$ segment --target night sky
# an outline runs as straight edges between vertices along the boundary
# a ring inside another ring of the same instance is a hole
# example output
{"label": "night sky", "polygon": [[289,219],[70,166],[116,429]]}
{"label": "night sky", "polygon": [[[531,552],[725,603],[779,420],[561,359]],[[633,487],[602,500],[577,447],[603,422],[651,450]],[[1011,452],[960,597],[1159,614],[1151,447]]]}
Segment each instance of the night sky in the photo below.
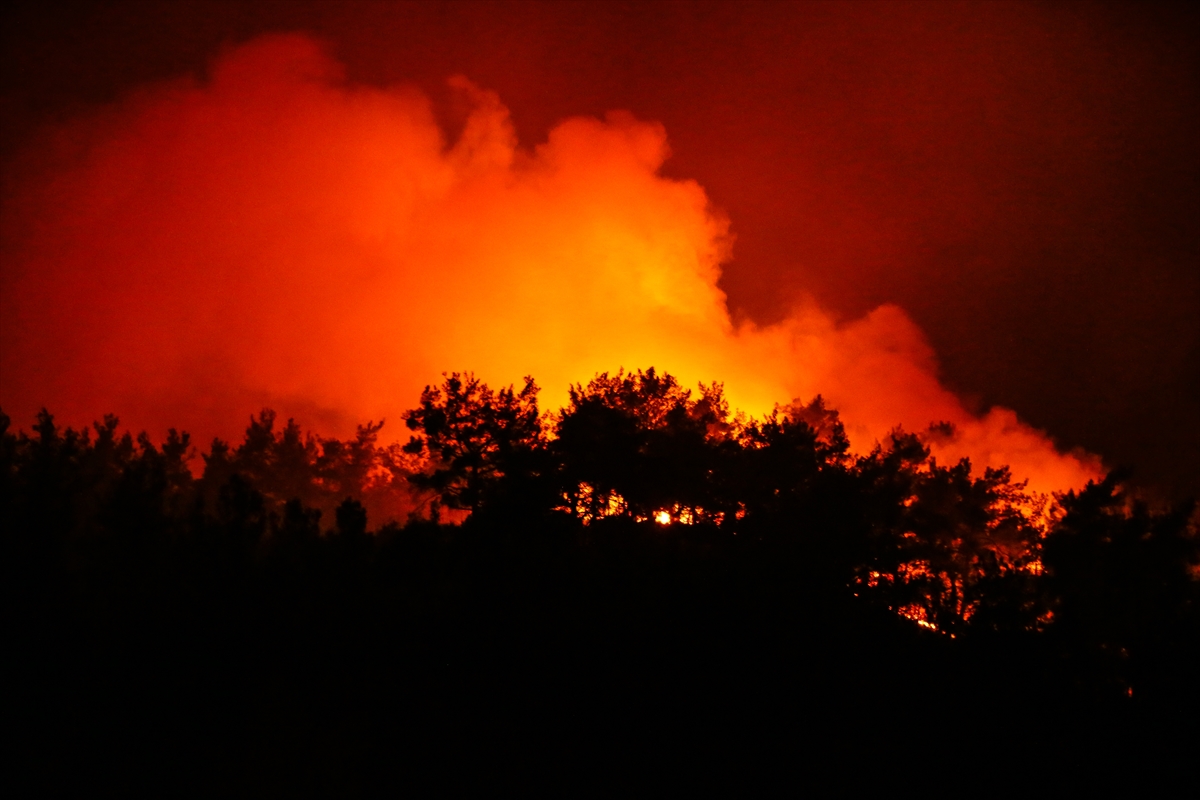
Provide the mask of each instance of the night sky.
{"label": "night sky", "polygon": [[[98,117],[148,84],[189,75],[202,79],[214,57],[267,32],[300,32],[325,42],[352,87],[414,84],[429,98],[443,131],[453,141],[470,118],[445,79],[461,74],[508,106],[520,147],[533,148],[563,119],[621,110],[664,127],[671,152],[660,174],[699,183],[736,238],[719,280],[733,318],[765,325],[784,319],[797,304],[814,301],[838,320],[856,320],[882,304],[899,305],[923,332],[936,354],[941,381],[978,414],[995,405],[1011,408],[1065,450],[1078,447],[1101,456],[1106,466],[1133,464],[1139,483],[1168,496],[1200,491],[1200,62],[1197,13],[1183,4],[725,3],[334,3],[332,2],[18,3],[4,10],[0,91],[5,212],[39,177],[38,144],[47,130]],[[0,378],[0,404],[25,427],[24,411],[7,400],[14,379],[10,360]],[[7,273],[18,248],[11,235],[4,246]]]}

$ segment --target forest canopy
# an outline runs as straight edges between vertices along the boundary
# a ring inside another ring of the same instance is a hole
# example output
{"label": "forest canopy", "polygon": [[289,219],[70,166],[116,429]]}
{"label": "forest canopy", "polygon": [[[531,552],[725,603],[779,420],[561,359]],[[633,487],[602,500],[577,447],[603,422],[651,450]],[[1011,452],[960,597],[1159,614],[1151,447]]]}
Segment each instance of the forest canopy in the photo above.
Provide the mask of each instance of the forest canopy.
{"label": "forest canopy", "polygon": [[159,446],[146,435],[118,434],[118,419],[110,415],[89,430],[59,430],[48,411],[40,414],[31,433],[12,431],[10,419],[1,415],[5,526],[30,538],[72,540],[103,535],[177,535],[212,522],[247,528],[256,545],[269,548],[303,520],[315,536],[357,529],[393,530],[420,520],[515,525],[551,520],[582,527],[604,521],[699,526],[718,536],[785,541],[827,572],[831,582],[855,587],[925,627],[950,632],[971,624],[1032,630],[1048,625],[1063,602],[1044,590],[1071,580],[1081,568],[1125,571],[1103,582],[1132,588],[1139,581],[1165,582],[1182,593],[1198,564],[1192,504],[1156,514],[1122,489],[1122,474],[1055,497],[1033,494],[1006,469],[973,470],[969,460],[939,464],[925,443],[945,426],[914,434],[898,428],[866,454],[853,455],[837,413],[820,398],[779,407],[761,420],[732,414],[718,382],[691,392],[670,375],[652,369],[604,374],[570,388],[567,407],[552,413],[539,410],[536,382],[494,390],[469,373],[452,373],[423,392],[418,406],[402,415],[411,436],[406,444],[379,445],[382,422],[368,422],[349,440],[316,437],[291,419],[281,426],[270,408],[251,418],[240,445],[213,440],[198,478],[188,468],[196,453],[188,435],[173,429]]}
{"label": "forest canopy", "polygon": [[[600,374],[571,388],[565,408],[543,412],[534,380],[495,391],[470,373],[449,373],[403,415],[408,442],[381,445],[382,422],[367,422],[348,440],[317,437],[266,409],[251,418],[240,444],[213,440],[193,475],[195,448],[187,433],[171,430],[163,442],[121,432],[113,415],[84,430],[59,427],[45,410],[28,433],[0,412],[0,512],[10,580],[30,621],[49,614],[62,629],[147,646],[146,609],[162,615],[160,633],[186,623],[188,648],[239,629],[271,665],[287,647],[272,638],[282,630],[334,631],[318,620],[341,619],[372,642],[420,641],[431,670],[454,648],[505,640],[513,670],[541,651],[600,652],[661,661],[721,664],[736,650],[735,672],[759,657],[818,670],[800,654],[823,636],[831,687],[858,669],[881,669],[871,648],[917,647],[902,657],[928,666],[972,652],[982,660],[962,673],[1002,680],[1021,692],[1166,704],[1196,701],[1199,543],[1195,502],[1154,510],[1125,488],[1121,472],[1053,498],[1032,493],[1006,469],[974,470],[969,461],[939,464],[926,442],[945,430],[895,431],[867,453],[852,453],[837,412],[818,398],[779,407],[761,419],[732,413],[717,383],[688,390],[669,374],[650,370]],[[921,645],[921,637],[956,641],[957,656]],[[782,655],[767,652],[797,631],[808,631]],[[846,648],[857,636],[874,644],[854,658]],[[78,659],[60,651],[48,656],[58,670]],[[601,668],[591,655],[581,674]]]}

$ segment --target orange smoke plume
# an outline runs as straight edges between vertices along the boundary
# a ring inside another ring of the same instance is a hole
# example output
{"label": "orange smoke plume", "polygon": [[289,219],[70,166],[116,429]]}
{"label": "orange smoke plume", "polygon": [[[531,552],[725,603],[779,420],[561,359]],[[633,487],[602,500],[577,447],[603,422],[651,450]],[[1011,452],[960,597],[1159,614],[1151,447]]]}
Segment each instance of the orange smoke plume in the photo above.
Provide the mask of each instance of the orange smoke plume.
{"label": "orange smoke plume", "polygon": [[977,466],[1007,465],[1041,491],[1077,486],[1100,473],[1096,458],[1057,453],[1049,439],[1001,408],[976,418],[937,381],[934,354],[902,309],[887,305],[844,325],[810,302],[773,327],[734,326],[716,280],[733,244],[728,221],[712,209],[701,186],[658,174],[669,152],[663,127],[621,113],[563,121],[533,150],[521,149],[500,99],[458,77],[451,82],[471,108],[461,137],[448,144],[426,97],[411,89],[346,86],[337,64],[306,36],[272,36],[239,47],[216,61],[207,82],[183,81],[151,87],[96,115],[69,123],[27,152],[4,200],[0,406],[22,424],[43,404],[73,425],[113,410],[130,426],[157,434],[181,424],[200,438],[236,436],[249,413],[267,405],[331,435],[347,435],[356,422],[387,417],[394,421],[444,369],[471,369],[494,386],[536,375],[548,407],[565,398],[567,385],[606,370],[655,366],[689,382],[721,380],[733,405],[752,414],[819,392],[841,413],[855,447],[866,450],[897,424],[919,432],[933,422],[951,422],[956,433],[937,438],[934,451],[945,460],[969,455]]}

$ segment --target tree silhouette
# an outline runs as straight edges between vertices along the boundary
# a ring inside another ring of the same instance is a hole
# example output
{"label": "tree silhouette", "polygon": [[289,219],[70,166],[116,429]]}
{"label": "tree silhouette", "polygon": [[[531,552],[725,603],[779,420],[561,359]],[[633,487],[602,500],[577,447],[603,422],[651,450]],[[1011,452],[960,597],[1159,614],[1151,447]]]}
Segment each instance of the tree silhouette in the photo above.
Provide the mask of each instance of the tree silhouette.
{"label": "tree silhouette", "polygon": [[543,437],[537,402],[538,388],[531,377],[527,377],[520,392],[510,387],[495,392],[471,374],[450,373],[440,387],[426,387],[421,396],[419,407],[405,413],[405,423],[414,433],[403,451],[423,458],[427,465],[426,471],[411,475],[410,481],[420,489],[433,492],[444,507],[462,511],[476,511],[492,500],[504,477],[514,475],[528,463],[532,452],[541,446]]}
{"label": "tree silhouette", "polygon": [[365,508],[361,503],[351,498],[347,498],[338,507],[336,513],[337,532],[340,536],[350,538],[361,538],[366,535],[368,516]]}
{"label": "tree silhouette", "polygon": [[[1163,513],[1152,513],[1146,504],[1129,496],[1122,484],[1127,474],[1115,470],[1099,483],[1090,482],[1081,492],[1070,491],[1061,501],[1063,515],[1046,540],[1043,557],[1047,574],[1045,584],[1055,616],[1054,632],[1078,658],[1081,675],[1098,676],[1114,691],[1131,692],[1136,686],[1148,692],[1173,693],[1188,691],[1195,697],[1194,677],[1185,678],[1176,672],[1181,665],[1195,662],[1195,649],[1200,641],[1200,595],[1197,591],[1197,566],[1200,562],[1200,541],[1196,533],[1194,500]],[[1171,689],[1147,679],[1147,673],[1156,673]]]}
{"label": "tree silhouette", "polygon": [[1039,540],[1042,531],[1033,520],[1041,501],[1025,492],[1023,484],[1013,484],[1008,469],[985,469],[983,476],[973,476],[970,462],[965,459],[952,466],[939,465],[919,436],[897,430],[891,435],[888,448],[878,447],[855,466],[865,491],[870,556],[861,564],[858,582],[882,592],[890,606],[922,624],[947,632],[961,632],[969,622],[991,628],[1033,629],[1046,617],[1046,610],[1033,585],[1040,571]]}
{"label": "tree silhouette", "polygon": [[[976,471],[967,460],[941,465],[928,446],[944,425],[919,436],[897,429],[868,453],[852,454],[838,415],[820,399],[781,406],[759,419],[731,415],[719,383],[688,391],[669,373],[602,373],[570,389],[568,405],[542,417],[534,381],[495,392],[470,374],[449,374],[403,417],[413,435],[406,446],[379,444],[382,422],[363,424],[349,440],[317,437],[266,409],[252,417],[240,442],[212,442],[194,479],[188,434],[171,431],[162,442],[123,432],[113,415],[77,432],[42,411],[26,433],[0,412],[0,544],[14,623],[18,687],[59,742],[72,735],[108,762],[168,741],[204,761],[239,759],[238,728],[292,758],[371,746],[380,729],[455,730],[489,716],[496,731],[522,723],[558,731],[581,715],[694,732],[744,731],[752,713],[772,735],[788,720],[824,718],[869,733],[893,715],[909,737],[917,720],[979,720],[986,730],[1013,707],[1022,709],[1019,734],[1115,703],[1182,716],[1198,698],[1200,549],[1194,503],[1157,511],[1130,494],[1120,474],[1057,498],[1034,496],[1005,469]],[[115,718],[137,720],[124,740],[110,735]],[[200,734],[202,719],[221,720],[219,734]]]}
{"label": "tree silhouette", "polygon": [[415,466],[398,444],[380,447],[377,441],[384,422],[359,424],[354,438],[346,441],[307,434],[290,418],[282,430],[276,430],[276,413],[264,408],[257,416],[252,416],[241,444],[236,449],[217,439],[203,457],[205,467],[201,483],[201,492],[208,507],[215,507],[219,490],[236,473],[263,495],[268,513],[280,515],[289,500],[298,499],[305,508],[317,509],[328,519],[333,519],[339,504],[348,496],[364,505],[373,517],[381,519],[403,519],[414,507],[408,478]]}
{"label": "tree silhouette", "polygon": [[587,384],[570,387],[569,402],[556,421],[553,449],[560,466],[561,493],[571,514],[587,520],[616,515],[647,520],[657,514],[670,519],[712,520],[731,505],[721,493],[723,445],[734,446],[736,432],[720,385],[702,386],[697,400],[669,374],[660,375],[652,368],[642,372],[598,375]]}

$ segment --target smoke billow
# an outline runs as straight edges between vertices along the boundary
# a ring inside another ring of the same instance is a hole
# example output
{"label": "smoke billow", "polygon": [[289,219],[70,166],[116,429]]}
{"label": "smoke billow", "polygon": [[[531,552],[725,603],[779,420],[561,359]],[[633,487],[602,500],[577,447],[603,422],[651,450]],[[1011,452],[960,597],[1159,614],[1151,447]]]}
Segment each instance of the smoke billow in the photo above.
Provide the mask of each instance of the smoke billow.
{"label": "smoke billow", "polygon": [[201,438],[236,435],[249,412],[268,405],[327,434],[345,435],[357,421],[396,419],[444,369],[471,369],[495,386],[535,375],[550,406],[565,398],[566,387],[599,371],[655,366],[689,382],[722,380],[733,405],[755,415],[792,399],[822,394],[840,411],[856,448],[867,449],[897,424],[914,431],[945,420],[955,427],[934,446],[943,459],[970,456],[977,465],[1009,465],[1042,491],[1077,486],[1098,473],[1095,458],[1057,453],[1049,439],[1002,408],[975,417],[937,381],[934,354],[903,310],[889,305],[844,324],[810,303],[776,326],[733,325],[716,280],[733,244],[728,221],[710,207],[702,186],[658,174],[668,151],[663,127],[622,114],[565,120],[532,150],[520,148],[500,98],[458,78],[451,83],[472,109],[456,142],[447,142],[427,98],[413,90],[349,86],[319,45],[302,36],[273,36],[243,46],[217,59],[207,82],[183,81],[149,88],[98,114],[66,124],[27,153],[4,201],[0,405],[22,425],[43,405],[74,425],[113,410],[130,426],[157,432],[182,424]]}

